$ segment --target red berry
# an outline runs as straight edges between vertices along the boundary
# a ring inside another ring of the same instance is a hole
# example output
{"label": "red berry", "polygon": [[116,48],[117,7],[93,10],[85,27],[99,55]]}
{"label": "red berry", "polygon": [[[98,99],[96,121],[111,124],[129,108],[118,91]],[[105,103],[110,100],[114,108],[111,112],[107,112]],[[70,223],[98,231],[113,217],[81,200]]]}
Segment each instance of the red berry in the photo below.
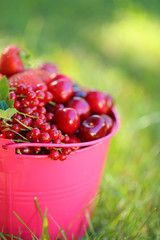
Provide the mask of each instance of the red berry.
{"label": "red berry", "polygon": [[22,116],[20,114],[16,113],[17,114],[14,114],[12,118],[13,122],[14,123],[18,123],[17,118],[20,122],[22,120]]}
{"label": "red berry", "polygon": [[18,84],[17,87],[17,93],[20,94],[25,94],[27,90],[27,88],[25,84]]}
{"label": "red berry", "polygon": [[32,139],[35,140],[33,139],[38,139],[39,138],[41,133],[39,129],[37,128],[32,128],[30,132],[31,132]]}
{"label": "red berry", "polygon": [[110,133],[112,129],[113,125],[114,122],[112,118],[108,115],[102,114],[104,115],[101,115],[105,120],[107,128],[107,133]]}
{"label": "red berry", "polygon": [[11,45],[7,47],[3,50],[0,60],[0,65],[1,73],[7,76],[7,77],[19,72],[22,72],[24,70],[24,66],[22,61],[20,57],[20,49],[19,47],[14,45]]}
{"label": "red berry", "polygon": [[105,121],[103,117],[98,115],[92,115],[86,120],[81,123],[79,130],[79,136],[81,140],[85,142],[85,141],[89,141],[98,139],[105,136],[107,132],[107,127]]}
{"label": "red berry", "polygon": [[16,108],[18,110],[21,106],[21,105],[20,101],[16,100],[14,102],[14,108]]}
{"label": "red berry", "polygon": [[34,122],[34,127],[40,128],[42,126],[43,122],[43,120],[41,119],[36,119]]}
{"label": "red berry", "polygon": [[42,69],[51,74],[59,72],[58,71],[58,69],[56,65],[51,62],[44,62],[46,63],[42,63],[39,67],[39,69]]}
{"label": "red berry", "polygon": [[54,121],[53,120],[54,116],[53,113],[49,112],[46,114],[46,118],[48,122]]}
{"label": "red berry", "polygon": [[52,101],[53,97],[53,94],[49,91],[48,90],[45,94],[45,96],[44,100],[46,103]]}
{"label": "red berry", "polygon": [[66,155],[68,155],[72,152],[71,148],[67,147],[68,148],[62,148],[62,152]]}
{"label": "red berry", "polygon": [[41,152],[41,147],[34,147],[34,152],[37,154]]}
{"label": "red berry", "polygon": [[45,97],[45,93],[41,90],[37,90],[36,93],[36,98],[40,101],[44,101]]}
{"label": "red berry", "polygon": [[72,98],[66,103],[67,108],[68,107],[70,107],[76,109],[81,119],[81,120],[85,120],[86,119],[90,116],[91,110],[90,106],[86,100],[80,97],[76,97],[76,96]]}
{"label": "red berry", "polygon": [[39,137],[40,141],[40,142],[45,143],[49,143],[51,140],[49,133],[45,132],[42,132],[40,135],[40,139]]}
{"label": "red berry", "polygon": [[33,100],[36,98],[36,93],[33,91],[29,91],[31,92],[28,92],[26,96],[27,98],[27,100],[30,100],[28,101]]}
{"label": "red berry", "polygon": [[17,132],[18,134],[21,130],[19,124],[13,124],[11,128],[13,130]]}
{"label": "red berry", "polygon": [[67,156],[68,155],[62,154],[60,154],[59,160],[62,161],[66,160]]}
{"label": "red berry", "polygon": [[58,160],[60,156],[60,152],[59,154],[58,150],[53,149],[50,153],[49,156],[52,160]]}
{"label": "red berry", "polygon": [[42,84],[37,84],[36,90],[40,90],[44,92],[47,92],[48,88],[46,84],[40,83]]}
{"label": "red berry", "polygon": [[63,103],[67,101],[73,94],[73,92],[72,83],[64,79],[59,79],[61,80],[53,81],[51,82],[48,87],[49,91],[53,94],[53,99],[51,100],[57,103]]}
{"label": "red berry", "polygon": [[77,130],[79,128],[80,122],[80,118],[76,110],[72,108],[62,108],[64,109],[57,110],[55,113],[54,120],[60,130],[64,133],[70,134],[74,134]]}
{"label": "red berry", "polygon": [[44,123],[41,125],[41,132],[50,132],[51,128],[51,127],[50,123],[46,123],[48,122]]}
{"label": "red berry", "polygon": [[20,150],[21,154],[34,154],[34,149],[31,147],[26,147],[18,149]]}
{"label": "red berry", "polygon": [[15,100],[17,99],[17,96],[15,92],[14,91],[10,91],[10,99]]}
{"label": "red berry", "polygon": [[5,131],[5,133],[4,134],[7,139],[13,139],[15,134],[15,133],[9,130],[10,131]]}
{"label": "red berry", "polygon": [[37,112],[40,114],[44,114],[44,116],[47,112],[45,107],[38,107]]}
{"label": "red berry", "polygon": [[109,109],[108,108],[107,99],[105,94],[101,92],[95,90],[91,90],[91,91],[87,93],[86,99],[89,104],[91,108],[92,113],[99,114],[105,114],[107,113]]}
{"label": "red berry", "polygon": [[21,106],[24,107],[29,107],[30,105],[30,101],[25,98],[22,98],[21,102]]}
{"label": "red berry", "polygon": [[55,140],[59,138],[59,131],[57,130],[51,129],[50,131],[50,135],[51,139]]}

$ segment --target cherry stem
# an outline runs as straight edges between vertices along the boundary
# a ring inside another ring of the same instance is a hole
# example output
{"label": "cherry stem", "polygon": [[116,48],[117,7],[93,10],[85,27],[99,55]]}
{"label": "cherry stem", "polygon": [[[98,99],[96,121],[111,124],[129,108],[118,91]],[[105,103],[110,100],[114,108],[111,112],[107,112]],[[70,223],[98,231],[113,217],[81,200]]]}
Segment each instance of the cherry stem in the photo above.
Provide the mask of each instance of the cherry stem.
{"label": "cherry stem", "polygon": [[51,101],[48,103],[54,106],[56,105],[56,103]]}
{"label": "cherry stem", "polygon": [[24,127],[28,129],[29,130],[33,129],[29,127],[22,123],[20,120],[16,119],[16,121]]}

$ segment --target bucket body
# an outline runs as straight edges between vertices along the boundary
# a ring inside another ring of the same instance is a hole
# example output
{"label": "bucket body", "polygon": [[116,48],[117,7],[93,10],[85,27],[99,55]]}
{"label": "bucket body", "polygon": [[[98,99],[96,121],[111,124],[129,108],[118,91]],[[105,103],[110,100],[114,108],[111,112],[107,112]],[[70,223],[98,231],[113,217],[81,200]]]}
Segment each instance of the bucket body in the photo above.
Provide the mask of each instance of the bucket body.
{"label": "bucket body", "polygon": [[93,200],[97,193],[105,162],[106,157],[109,147],[110,141],[113,135],[117,130],[119,126],[118,119],[114,131],[114,132],[95,144],[78,150],[69,155],[66,161],[62,162],[58,161],[53,161],[47,156],[17,155],[14,148],[9,148],[5,149],[1,146],[8,143],[11,141],[2,139],[0,141],[0,233],[3,228],[3,233],[12,234],[18,237],[22,232],[21,238],[29,240],[32,239],[31,234],[27,228],[23,225],[14,213],[15,212],[25,223],[38,238],[40,238],[42,233],[42,221],[34,200],[35,196],[36,197],[43,215],[46,207],[49,226],[49,234],[54,239],[63,225],[64,232],[65,230],[68,239],[72,239],[72,234],[76,239],[80,239],[84,233],[84,226],[87,227],[87,221],[85,216],[87,208],[89,210],[91,206],[90,202]]}

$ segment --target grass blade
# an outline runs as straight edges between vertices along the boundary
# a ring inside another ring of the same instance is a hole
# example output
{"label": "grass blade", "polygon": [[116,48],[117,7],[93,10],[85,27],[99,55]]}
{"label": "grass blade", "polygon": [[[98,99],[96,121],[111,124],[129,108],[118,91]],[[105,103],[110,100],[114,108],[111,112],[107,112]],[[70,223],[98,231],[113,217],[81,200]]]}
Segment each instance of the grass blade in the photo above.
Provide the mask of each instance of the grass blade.
{"label": "grass blade", "polygon": [[24,222],[14,211],[13,212],[15,215],[20,221],[30,232],[35,239],[38,240],[38,239],[35,235]]}

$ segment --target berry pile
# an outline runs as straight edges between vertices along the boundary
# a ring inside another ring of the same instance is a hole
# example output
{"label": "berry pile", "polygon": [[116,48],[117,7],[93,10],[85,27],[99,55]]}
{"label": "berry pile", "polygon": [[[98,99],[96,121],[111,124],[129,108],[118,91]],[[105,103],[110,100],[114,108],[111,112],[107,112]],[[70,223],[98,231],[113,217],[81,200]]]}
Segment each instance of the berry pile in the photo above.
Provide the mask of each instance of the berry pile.
{"label": "berry pile", "polygon": [[[59,144],[70,143],[77,143],[95,140],[105,136],[111,132],[114,122],[112,115],[113,99],[109,94],[92,89],[90,90],[82,88],[76,84],[68,77],[58,72],[57,67],[52,63],[43,63],[36,69],[30,68],[26,69],[20,54],[22,50],[18,47],[13,45],[8,47],[4,50],[0,59],[0,91],[4,81],[3,74],[7,77],[9,88],[9,97],[12,102],[13,100],[13,107],[9,108],[5,99],[0,99],[0,111],[7,111],[7,108],[14,110],[14,114],[12,114],[10,118],[5,118],[1,113],[0,118],[0,138],[12,139],[14,142],[49,143]],[[66,158],[76,148],[68,147],[63,148],[43,147],[24,147],[16,150],[18,154],[48,154],[51,159],[64,161]],[[23,56],[25,55],[23,50]]]}

